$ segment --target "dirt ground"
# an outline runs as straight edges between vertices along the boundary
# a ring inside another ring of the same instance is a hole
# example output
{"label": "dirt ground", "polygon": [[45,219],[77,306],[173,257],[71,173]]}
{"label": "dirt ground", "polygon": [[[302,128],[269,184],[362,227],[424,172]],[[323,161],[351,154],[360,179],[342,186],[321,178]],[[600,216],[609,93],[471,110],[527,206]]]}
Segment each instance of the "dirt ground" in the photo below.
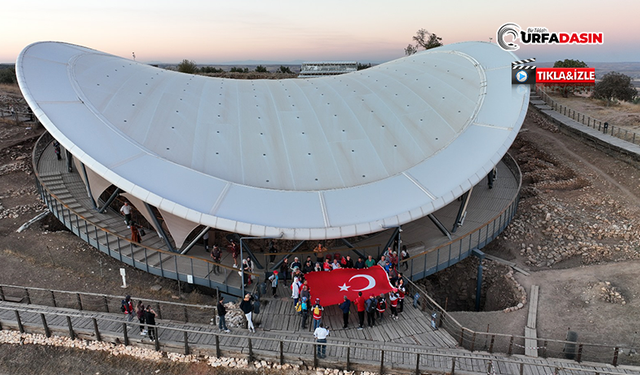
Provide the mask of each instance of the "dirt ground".
{"label": "dirt ground", "polygon": [[[640,263],[640,171],[637,167],[615,159],[580,141],[564,134],[530,109],[522,130],[510,151],[518,161],[524,175],[524,184],[518,213],[514,221],[500,237],[485,248],[486,252],[514,262],[531,273],[527,276],[516,274],[515,279],[528,291],[531,285],[539,285],[538,337],[564,339],[568,328],[577,332],[580,340],[615,345],[630,345],[640,317],[640,278],[635,276]],[[169,300],[177,296],[190,303],[213,303],[212,298],[200,292],[180,293],[175,282],[162,279],[124,265],[94,249],[50,219],[41,221],[22,233],[16,233],[16,229],[43,209],[34,187],[30,152],[37,135],[44,130],[31,123],[17,123],[0,119],[0,283],[122,295],[120,268],[126,267],[130,288],[125,292],[135,296]],[[455,318],[471,329],[486,331],[488,324],[493,332],[523,335],[527,316],[528,303],[523,309],[511,312],[454,312]],[[0,88],[0,103],[19,100],[17,91]],[[5,357],[0,356],[0,373],[12,373]],[[471,271],[464,278],[475,281],[475,267]],[[510,295],[496,300],[517,301],[517,296]],[[491,298],[496,291],[493,287],[484,294]],[[159,291],[151,290],[154,285],[163,286]]]}

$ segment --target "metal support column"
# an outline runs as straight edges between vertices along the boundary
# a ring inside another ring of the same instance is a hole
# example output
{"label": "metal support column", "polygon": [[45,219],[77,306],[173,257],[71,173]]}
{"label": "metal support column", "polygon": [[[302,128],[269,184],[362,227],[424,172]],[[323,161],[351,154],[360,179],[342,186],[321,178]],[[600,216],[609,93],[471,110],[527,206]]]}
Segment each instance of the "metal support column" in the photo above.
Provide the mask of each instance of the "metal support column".
{"label": "metal support column", "polygon": [[462,226],[466,217],[467,213],[467,209],[470,198],[471,192],[472,194],[473,187],[461,196],[461,202],[455,222],[453,227],[450,233],[455,233],[458,227]]}
{"label": "metal support column", "polygon": [[95,200],[92,194],[88,177],[84,163],[81,163],[82,168],[82,172],[84,176],[84,179],[88,195],[93,205],[93,208],[96,209],[98,208]]}
{"label": "metal support column", "polygon": [[429,214],[427,215],[440,231],[450,239],[448,240],[452,240],[451,235],[450,233],[440,221],[432,214]]}
{"label": "metal support column", "polygon": [[119,194],[121,190],[120,188],[116,188],[116,189],[114,192],[108,199],[105,203],[102,208],[98,208],[98,212],[100,213],[104,213],[111,203],[116,199]]}
{"label": "metal support column", "polygon": [[288,252],[290,253],[286,255],[281,259],[273,265],[272,269],[270,270],[273,271],[279,269],[280,265],[281,265],[285,258],[287,258],[293,253],[297,251],[306,241],[307,240],[302,240],[292,249]]}
{"label": "metal support column", "polygon": [[478,312],[480,309],[481,290],[482,284],[483,269],[482,262],[484,260],[485,254],[481,251],[477,249],[472,249],[472,254],[479,258],[479,262],[478,266],[477,277],[476,293],[475,308]]}
{"label": "metal support column", "polygon": [[366,259],[367,258],[365,254],[364,254],[360,251],[356,249],[355,248],[347,239],[343,238],[341,238],[341,240],[346,246],[354,251],[358,256],[364,258],[362,259]]}
{"label": "metal support column", "polygon": [[176,250],[170,242],[168,237],[154,213],[151,207],[148,203],[144,202],[144,204],[152,220],[160,235],[163,239],[168,248],[171,252],[177,252]]}
{"label": "metal support column", "polygon": [[255,239],[279,239],[283,237],[285,233],[280,233],[280,235],[276,237],[272,236],[260,237],[241,237],[240,240],[240,255],[241,263],[240,261],[241,283],[241,296],[245,296],[244,279],[244,267],[242,266],[243,252],[243,242],[244,240]]}
{"label": "metal support column", "polygon": [[180,254],[183,255],[187,253],[197,242],[201,240],[201,239],[210,229],[210,227],[204,227],[206,228],[195,237],[197,238],[195,238],[182,250]]}
{"label": "metal support column", "polygon": [[67,168],[69,173],[71,173],[73,171],[72,164],[72,155],[69,151],[65,149],[65,153],[67,162]]}

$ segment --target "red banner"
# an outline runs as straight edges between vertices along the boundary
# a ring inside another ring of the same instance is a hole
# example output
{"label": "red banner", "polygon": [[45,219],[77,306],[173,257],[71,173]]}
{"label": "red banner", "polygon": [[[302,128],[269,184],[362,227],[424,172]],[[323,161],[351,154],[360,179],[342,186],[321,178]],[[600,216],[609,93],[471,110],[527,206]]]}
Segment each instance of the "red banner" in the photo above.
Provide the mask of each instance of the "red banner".
{"label": "red banner", "polygon": [[372,294],[377,296],[383,293],[387,293],[392,290],[387,274],[383,268],[379,266],[375,266],[365,269],[357,269],[349,268],[327,271],[311,272],[305,275],[311,294],[311,303],[314,303],[316,298],[320,298],[320,303],[325,306],[343,303],[343,297],[346,295],[348,299],[353,300],[358,297],[358,292],[362,292],[363,296],[368,297]]}
{"label": "red banner", "polygon": [[539,84],[541,83],[548,84],[562,84],[595,85],[595,68],[542,68],[538,67],[536,70],[536,78],[535,82]]}

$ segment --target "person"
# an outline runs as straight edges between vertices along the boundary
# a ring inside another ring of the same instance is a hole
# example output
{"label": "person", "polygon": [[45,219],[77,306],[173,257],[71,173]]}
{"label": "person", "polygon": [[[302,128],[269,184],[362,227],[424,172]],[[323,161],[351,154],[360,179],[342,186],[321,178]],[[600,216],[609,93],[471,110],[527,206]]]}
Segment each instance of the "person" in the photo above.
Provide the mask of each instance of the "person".
{"label": "person", "polygon": [[314,271],[314,268],[311,259],[307,259],[307,260],[304,265],[302,271],[305,274],[309,273]]}
{"label": "person", "polygon": [[209,231],[207,231],[203,236],[202,238],[204,247],[206,252],[209,252]]}
{"label": "person", "polygon": [[350,255],[347,255],[344,259],[345,259],[344,264],[343,263],[344,268],[354,268],[354,263]]}
{"label": "person", "polygon": [[278,278],[278,272],[276,269],[268,279],[269,280],[271,281],[272,292],[272,296],[275,297],[276,297],[277,292]]}
{"label": "person", "polygon": [[320,299],[316,297],[315,303],[312,308],[313,324],[313,329],[315,330],[321,324],[322,320],[322,316],[324,308],[320,305]]}
{"label": "person", "polygon": [[251,302],[252,297],[250,294],[246,294],[243,300],[240,304],[240,308],[243,312],[244,313],[247,320],[247,327],[249,331],[255,333],[255,329],[253,324],[252,317],[253,311],[254,309],[252,301]]}
{"label": "person", "polygon": [[132,300],[130,295],[126,295],[125,299],[123,300],[122,301],[121,311],[124,313],[126,318],[128,322],[132,321],[134,317],[134,308]]}
{"label": "person", "polygon": [[346,296],[347,295],[343,296],[343,301],[339,306],[342,312],[343,316],[343,329],[345,329],[348,327],[348,323],[350,310],[351,302]]}
{"label": "person", "polygon": [[301,288],[300,294],[300,298],[306,298],[308,302],[309,301],[311,300],[311,296],[310,292],[308,288],[308,285],[304,284],[303,284]]}
{"label": "person", "polygon": [[401,277],[398,282],[397,291],[398,289],[398,311],[399,313],[403,312],[403,306],[405,295],[405,289],[404,285],[403,280]]}
{"label": "person", "polygon": [[289,267],[288,258],[284,258],[283,261],[280,266],[280,274],[279,272],[280,277],[283,281],[285,286],[288,286],[287,281],[290,277],[290,272]]}
{"label": "person", "polygon": [[397,304],[398,306],[398,290],[397,288],[393,288],[393,289],[389,294],[390,306],[391,314],[393,319],[396,320],[398,319]]}
{"label": "person", "polygon": [[358,259],[355,264],[355,268],[357,269],[361,269],[365,268],[365,263],[362,257],[358,257]]}
{"label": "person", "polygon": [[152,309],[150,305],[147,305],[145,312],[145,319],[146,323],[148,326],[148,336],[150,340],[155,340],[157,336],[157,331],[155,319],[156,315],[156,312]]}
{"label": "person", "polygon": [[294,277],[294,279],[291,286],[292,294],[291,298],[293,299],[294,305],[294,307],[297,303],[300,296],[300,287],[301,285],[297,277]]}
{"label": "person", "polygon": [[214,265],[214,269],[213,269],[216,274],[220,271],[220,267],[222,252],[218,245],[214,245],[211,251],[210,255],[212,259],[215,263]]}
{"label": "person", "polygon": [[306,322],[308,318],[309,306],[309,305],[308,301],[306,297],[302,297],[300,304],[301,324],[301,329],[306,329]]}
{"label": "person", "polygon": [[334,258],[332,265],[332,270],[340,269],[341,268],[341,264],[339,263],[338,259]]}
{"label": "person", "polygon": [[379,298],[377,300],[376,306],[377,318],[379,319],[383,319],[384,313],[386,310],[387,304],[386,299],[384,294],[380,294]]}
{"label": "person", "polygon": [[323,253],[325,250],[321,243],[317,243],[319,244],[313,250],[316,255],[316,262],[320,263],[322,264],[324,260],[324,256]]}
{"label": "person", "polygon": [[387,273],[389,270],[389,264],[387,261],[385,256],[383,255],[380,260],[377,264],[383,268]]}
{"label": "person", "polygon": [[298,257],[294,257],[294,261],[291,263],[290,268],[292,271],[297,267],[299,269],[303,268],[300,262]]}
{"label": "person", "polygon": [[131,222],[129,228],[130,226],[131,232],[131,238],[132,242],[136,243],[140,243],[141,241],[141,237],[140,232],[138,228],[140,228],[141,227],[136,224],[137,223]]}
{"label": "person", "polygon": [[322,345],[322,344],[326,344],[327,340],[326,339],[329,334],[329,330],[323,327],[322,322],[314,331],[314,336],[319,344],[321,345],[317,345],[317,354],[318,358],[326,358],[326,345]]}
{"label": "person", "polygon": [[375,261],[372,256],[373,255],[368,255],[367,260],[365,262],[365,268],[369,268],[375,265]]}
{"label": "person", "polygon": [[234,262],[233,268],[238,268],[238,259],[240,252],[239,247],[232,238],[230,241],[229,248],[232,253],[232,257]]}
{"label": "person", "polygon": [[323,270],[322,265],[318,262],[316,262],[314,267],[314,271],[317,272],[319,272]]}
{"label": "person", "polygon": [[120,212],[124,215],[125,219],[125,223],[127,226],[127,228],[130,228],[132,220],[132,211],[131,207],[128,202],[125,202],[123,206],[120,208]]}
{"label": "person", "polygon": [[60,144],[58,141],[54,141],[53,146],[54,144],[54,152],[57,158],[57,160],[61,160],[61,149]]}
{"label": "person", "polygon": [[143,301],[138,301],[137,305],[136,306],[136,315],[139,321],[140,325],[139,330],[140,330],[140,334],[144,336],[145,334],[146,336],[147,332],[144,325],[145,323],[145,308],[142,302]]}
{"label": "person", "polygon": [[365,303],[365,299],[362,294],[362,292],[358,292],[358,296],[354,302],[356,306],[357,310],[359,325],[358,330],[363,330],[365,311],[366,308]]}
{"label": "person", "polygon": [[217,312],[219,321],[218,324],[220,331],[224,331],[224,332],[228,333],[231,331],[227,328],[225,319],[226,313],[226,308],[224,305],[224,297],[220,296],[217,306]]}
{"label": "person", "polygon": [[367,318],[368,326],[371,327],[375,326],[375,316],[376,312],[377,302],[374,295],[372,293],[365,303]]}
{"label": "person", "polygon": [[273,240],[270,240],[268,246],[268,251],[273,255],[270,255],[270,262],[272,263],[275,261],[276,257],[274,254],[278,252],[278,250],[275,245]]}
{"label": "person", "polygon": [[406,245],[403,245],[402,248],[400,256],[400,259],[405,262],[403,262],[404,267],[404,271],[408,269],[408,263],[406,260],[410,257],[410,253],[409,255]]}
{"label": "person", "polygon": [[493,188],[494,181],[496,177],[497,173],[497,172],[496,168],[493,168],[489,173],[487,176],[488,188],[491,189]]}
{"label": "person", "polygon": [[323,270],[326,271],[331,271],[333,269],[330,262],[328,258],[326,258],[324,259]]}
{"label": "person", "polygon": [[250,267],[246,259],[242,261],[243,270],[242,275],[243,279],[243,283],[246,288],[247,286],[250,281]]}

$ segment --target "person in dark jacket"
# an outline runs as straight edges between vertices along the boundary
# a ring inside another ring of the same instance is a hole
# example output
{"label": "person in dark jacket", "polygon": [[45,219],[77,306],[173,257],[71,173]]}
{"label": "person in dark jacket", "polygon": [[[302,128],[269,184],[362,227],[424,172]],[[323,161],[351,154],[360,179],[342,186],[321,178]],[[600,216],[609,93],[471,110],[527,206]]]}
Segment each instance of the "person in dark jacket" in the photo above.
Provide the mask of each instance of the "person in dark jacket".
{"label": "person in dark jacket", "polygon": [[226,313],[226,308],[224,305],[224,297],[220,295],[219,301],[217,305],[217,312],[219,319],[219,329],[224,332],[228,333],[231,331],[227,328],[225,319]]}
{"label": "person in dark jacket", "polygon": [[349,315],[350,310],[351,302],[347,297],[346,294],[343,298],[344,300],[339,306],[343,314],[343,329],[346,329],[348,325]]}
{"label": "person in dark jacket", "polygon": [[255,334],[255,330],[252,319],[253,311],[254,309],[252,301],[251,302],[252,297],[250,294],[246,294],[243,300],[240,304],[240,308],[243,312],[244,313],[247,320],[247,327],[250,332],[254,332]]}
{"label": "person in dark jacket", "polygon": [[156,321],[155,323],[156,312],[152,309],[150,305],[147,305],[145,312],[145,320],[148,326],[148,336],[150,340],[154,340],[157,336]]}
{"label": "person in dark jacket", "polygon": [[145,328],[145,307],[142,302],[143,301],[138,301],[138,303],[136,306],[136,315],[139,321],[140,325],[139,330],[140,328],[140,334],[142,335],[146,335]]}

